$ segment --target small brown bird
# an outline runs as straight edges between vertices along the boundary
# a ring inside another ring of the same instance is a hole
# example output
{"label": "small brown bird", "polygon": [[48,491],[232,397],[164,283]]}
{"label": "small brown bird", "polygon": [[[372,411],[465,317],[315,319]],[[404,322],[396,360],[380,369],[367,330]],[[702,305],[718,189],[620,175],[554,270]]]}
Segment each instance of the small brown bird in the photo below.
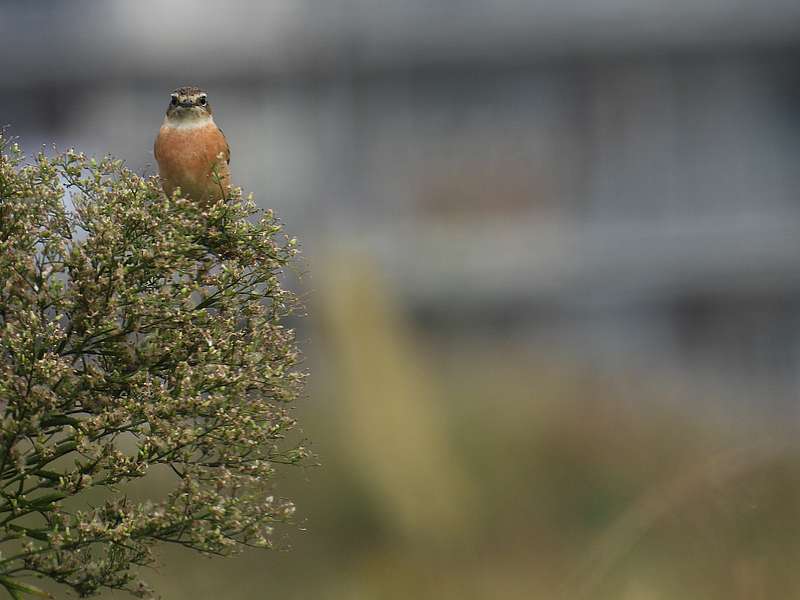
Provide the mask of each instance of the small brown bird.
{"label": "small brown bird", "polygon": [[230,148],[222,131],[214,121],[207,93],[198,87],[188,86],[179,88],[172,92],[165,118],[154,143],[154,153],[159,169],[159,174],[164,192],[170,196],[179,187],[181,195],[203,204],[208,204],[227,196],[230,185]]}

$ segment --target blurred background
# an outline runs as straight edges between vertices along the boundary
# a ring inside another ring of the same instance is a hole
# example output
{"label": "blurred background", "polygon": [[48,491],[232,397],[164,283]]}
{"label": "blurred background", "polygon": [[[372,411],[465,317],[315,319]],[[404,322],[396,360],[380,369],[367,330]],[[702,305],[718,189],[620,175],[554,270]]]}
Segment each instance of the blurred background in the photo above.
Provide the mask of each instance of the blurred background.
{"label": "blurred background", "polygon": [[303,531],[288,531],[280,550],[219,562],[164,548],[162,567],[146,575],[167,598],[478,599],[622,598],[627,600],[800,598],[800,453],[797,446],[800,380],[800,6],[796,0],[598,0],[594,2],[543,0],[245,0],[211,3],[183,0],[0,2],[0,120],[30,155],[44,144],[118,156],[139,173],[154,173],[152,144],[173,88],[191,83],[205,88],[232,147],[233,180],[278,214],[305,249],[298,283],[310,315],[296,324],[312,376],[307,399],[295,409],[322,467],[284,472],[277,491],[296,499]]}

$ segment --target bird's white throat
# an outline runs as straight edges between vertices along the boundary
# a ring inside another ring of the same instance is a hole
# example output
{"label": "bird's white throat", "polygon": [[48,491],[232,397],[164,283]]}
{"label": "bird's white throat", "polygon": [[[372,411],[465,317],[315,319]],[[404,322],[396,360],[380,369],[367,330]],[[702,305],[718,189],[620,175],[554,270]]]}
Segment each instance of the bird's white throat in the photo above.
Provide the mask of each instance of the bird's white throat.
{"label": "bird's white throat", "polygon": [[193,111],[179,115],[167,116],[165,118],[164,124],[172,128],[185,129],[201,128],[213,123],[213,116],[204,111],[202,113],[198,114]]}

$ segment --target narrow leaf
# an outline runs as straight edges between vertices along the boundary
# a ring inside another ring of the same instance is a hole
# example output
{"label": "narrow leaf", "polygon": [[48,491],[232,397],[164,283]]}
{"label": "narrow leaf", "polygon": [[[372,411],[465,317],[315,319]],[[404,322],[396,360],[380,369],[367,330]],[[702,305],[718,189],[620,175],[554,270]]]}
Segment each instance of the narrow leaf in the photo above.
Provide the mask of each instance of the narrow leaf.
{"label": "narrow leaf", "polygon": [[0,576],[0,584],[2,584],[12,596],[16,600],[22,598],[22,594],[28,594],[43,598],[53,598],[52,595],[30,584],[24,583],[7,576]]}
{"label": "narrow leaf", "polygon": [[47,506],[53,503],[63,499],[67,497],[67,494],[60,492],[55,492],[46,494],[33,499],[26,502],[26,505],[34,508]]}

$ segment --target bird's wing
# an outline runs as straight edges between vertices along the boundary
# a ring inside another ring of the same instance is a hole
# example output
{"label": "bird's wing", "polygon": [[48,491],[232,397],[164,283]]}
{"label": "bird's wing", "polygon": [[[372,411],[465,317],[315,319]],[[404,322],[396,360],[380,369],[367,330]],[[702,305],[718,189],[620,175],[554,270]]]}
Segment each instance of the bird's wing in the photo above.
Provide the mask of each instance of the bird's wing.
{"label": "bird's wing", "polygon": [[225,152],[226,162],[228,165],[230,162],[230,157],[231,153],[230,150],[230,146],[222,129],[220,128],[219,130],[222,135],[223,140],[225,143],[226,148]]}

